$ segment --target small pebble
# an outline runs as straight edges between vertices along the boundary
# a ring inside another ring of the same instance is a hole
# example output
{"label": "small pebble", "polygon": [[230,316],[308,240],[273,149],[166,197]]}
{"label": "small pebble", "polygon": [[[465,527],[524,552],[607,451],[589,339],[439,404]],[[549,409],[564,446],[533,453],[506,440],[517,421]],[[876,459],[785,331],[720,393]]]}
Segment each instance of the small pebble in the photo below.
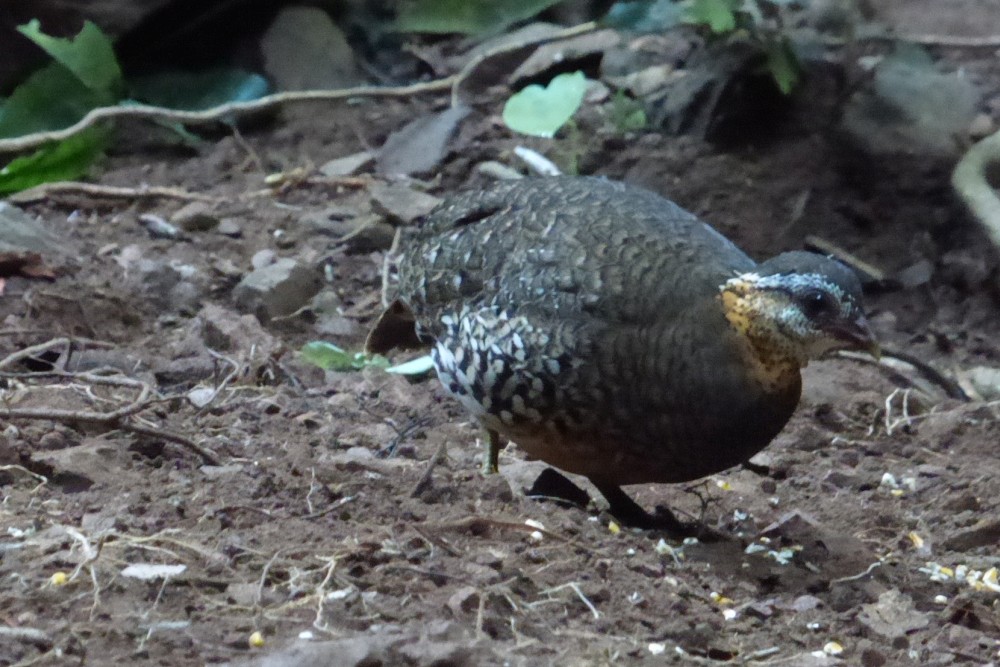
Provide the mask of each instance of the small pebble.
{"label": "small pebble", "polygon": [[172,240],[178,240],[183,237],[182,233],[179,229],[162,218],[162,217],[150,214],[144,214],[139,217],[139,224],[147,230],[151,237]]}
{"label": "small pebble", "polygon": [[233,238],[238,238],[242,236],[242,230],[238,222],[232,218],[225,218],[220,221],[216,231],[219,234]]}
{"label": "small pebble", "polygon": [[250,261],[252,267],[256,270],[261,269],[274,263],[276,256],[275,251],[268,249],[262,249],[253,255]]}

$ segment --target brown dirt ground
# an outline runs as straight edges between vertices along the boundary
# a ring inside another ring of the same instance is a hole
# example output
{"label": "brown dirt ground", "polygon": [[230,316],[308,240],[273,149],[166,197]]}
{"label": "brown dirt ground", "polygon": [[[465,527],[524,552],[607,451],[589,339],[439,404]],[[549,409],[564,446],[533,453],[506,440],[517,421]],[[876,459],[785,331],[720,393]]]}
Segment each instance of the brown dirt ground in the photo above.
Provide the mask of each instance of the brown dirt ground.
{"label": "brown dirt ground", "polygon": [[[377,305],[380,252],[348,254],[335,239],[313,233],[300,221],[330,208],[368,209],[367,187],[298,183],[260,194],[265,174],[315,164],[381,143],[388,133],[433,105],[427,99],[299,107],[237,139],[224,137],[195,154],[149,145],[123,151],[105,163],[99,183],[171,185],[219,197],[218,215],[239,220],[241,239],[201,231],[185,242],[151,239],[136,220],[144,212],[169,217],[182,203],[166,200],[122,201],[63,196],[29,206],[70,250],[54,283],[9,279],[0,302],[0,357],[63,334],[104,341],[110,346],[74,355],[77,370],[111,365],[152,383],[166,397],[133,422],[181,434],[214,453],[221,465],[207,465],[194,453],[162,438],[80,423],[22,420],[0,428],[0,628],[37,628],[38,637],[0,638],[0,664],[214,664],[322,665],[889,664],[992,664],[1000,650],[999,589],[931,576],[929,564],[986,572],[998,565],[998,405],[954,401],[910,370],[836,359],[810,365],[801,409],[761,458],[769,476],[733,469],[692,488],[645,485],[630,489],[644,507],[665,504],[733,535],[720,544],[663,542],[659,534],[612,530],[599,511],[524,496],[540,466],[510,447],[501,458],[502,476],[479,477],[480,433],[435,381],[412,382],[380,372],[324,373],[297,360],[295,349],[317,337],[357,350]],[[582,162],[585,171],[645,184],[696,212],[760,258],[817,233],[891,272],[927,257],[936,269],[929,285],[872,294],[869,311],[886,346],[915,354],[945,372],[1000,362],[999,323],[983,241],[951,199],[942,165],[876,163],[843,154],[838,141],[822,133],[790,130],[775,140],[721,151],[692,139],[595,133]],[[340,300],[342,336],[319,336],[309,312],[260,326],[233,314],[232,288],[255,252],[266,248],[328,271],[327,290]],[[471,115],[431,190],[438,195],[479,182],[473,164],[506,155],[516,142],[497,125],[498,98]],[[126,389],[7,377],[3,395],[21,407],[105,410],[129,401]],[[228,309],[220,315],[174,311],[140,282],[125,258],[135,245],[146,258],[193,267],[205,304]],[[187,566],[179,575],[144,581],[122,573],[135,562]],[[197,383],[222,389],[201,411],[182,397]],[[235,329],[215,337],[219,358],[208,355],[206,327],[221,320]],[[805,214],[788,222],[805,192]],[[264,646],[248,645],[257,630]]]}

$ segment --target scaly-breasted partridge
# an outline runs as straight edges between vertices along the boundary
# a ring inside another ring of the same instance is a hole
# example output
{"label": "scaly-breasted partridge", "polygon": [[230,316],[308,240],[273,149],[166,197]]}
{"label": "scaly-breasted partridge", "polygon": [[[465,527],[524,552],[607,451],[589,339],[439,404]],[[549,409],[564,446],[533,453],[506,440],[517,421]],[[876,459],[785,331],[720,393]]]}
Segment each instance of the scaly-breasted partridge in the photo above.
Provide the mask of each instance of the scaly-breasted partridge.
{"label": "scaly-breasted partridge", "polygon": [[611,513],[625,524],[683,529],[670,514],[655,521],[621,490],[620,485],[691,481],[745,462],[779,434],[800,399],[801,367],[832,348],[878,349],[863,313],[860,282],[850,269],[829,258],[805,252],[788,252],[758,264],[709,226],[670,201],[638,187],[597,178],[559,177],[500,182],[452,197],[399,239],[399,254],[389,256],[388,308],[369,335],[368,350],[381,353],[396,346],[430,345],[439,380],[486,429],[490,437],[486,467],[495,471],[500,434],[552,466],[588,477],[610,502]]}

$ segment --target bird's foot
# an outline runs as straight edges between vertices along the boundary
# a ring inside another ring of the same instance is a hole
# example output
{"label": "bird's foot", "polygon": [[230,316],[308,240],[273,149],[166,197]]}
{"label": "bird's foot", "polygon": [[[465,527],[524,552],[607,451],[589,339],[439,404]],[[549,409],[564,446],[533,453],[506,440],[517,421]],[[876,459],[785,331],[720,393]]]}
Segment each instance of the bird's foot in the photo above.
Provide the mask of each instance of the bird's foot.
{"label": "bird's foot", "polygon": [[679,539],[694,537],[705,542],[714,542],[726,539],[725,535],[714,530],[699,521],[685,522],[681,521],[667,508],[658,505],[655,514],[651,514],[641,507],[617,486],[594,483],[609,502],[609,512],[622,525],[643,530],[655,530],[665,532],[671,537]]}
{"label": "bird's foot", "polygon": [[748,460],[741,465],[744,469],[757,475],[763,477],[770,477],[772,472],[770,466],[753,463]]}
{"label": "bird's foot", "polygon": [[567,505],[583,509],[587,507],[590,500],[589,494],[565,476],[553,468],[545,468],[527,491],[526,495],[531,498],[555,501]]}

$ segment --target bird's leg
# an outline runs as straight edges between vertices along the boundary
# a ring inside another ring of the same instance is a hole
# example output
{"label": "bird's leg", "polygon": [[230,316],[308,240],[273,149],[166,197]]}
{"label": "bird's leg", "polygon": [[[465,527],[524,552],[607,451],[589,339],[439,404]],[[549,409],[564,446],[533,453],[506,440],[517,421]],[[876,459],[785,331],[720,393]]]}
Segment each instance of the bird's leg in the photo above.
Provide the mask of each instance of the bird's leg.
{"label": "bird's leg", "polygon": [[743,468],[761,477],[770,477],[771,473],[770,467],[766,465],[757,464],[747,461],[742,464]]}
{"label": "bird's leg", "polygon": [[495,430],[487,429],[487,450],[482,463],[481,470],[481,474],[486,475],[490,475],[498,473],[498,464],[499,452],[502,446],[501,445],[499,434]]}
{"label": "bird's leg", "polygon": [[629,497],[618,485],[605,483],[591,479],[591,481],[608,501],[610,513],[625,526],[639,528],[645,530],[661,530],[675,537],[714,537],[713,532],[706,526],[697,522],[686,523],[681,521],[671,512],[665,508],[659,506],[655,515],[650,514]]}
{"label": "bird's leg", "polygon": [[[622,490],[620,486],[591,480],[609,503],[609,512],[624,525],[628,527],[634,527],[644,529],[651,529],[657,527],[657,518],[650,514],[641,507]],[[673,522],[673,528],[680,528],[683,524],[667,511],[667,515]]]}

